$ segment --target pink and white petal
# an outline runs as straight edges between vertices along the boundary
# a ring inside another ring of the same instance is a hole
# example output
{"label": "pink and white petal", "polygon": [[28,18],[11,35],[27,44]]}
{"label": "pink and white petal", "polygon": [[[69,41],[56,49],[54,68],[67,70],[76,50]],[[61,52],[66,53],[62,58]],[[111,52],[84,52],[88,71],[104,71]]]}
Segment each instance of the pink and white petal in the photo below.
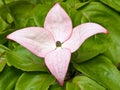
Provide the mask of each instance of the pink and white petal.
{"label": "pink and white petal", "polygon": [[53,35],[56,41],[60,41],[61,43],[68,39],[70,36],[72,32],[72,23],[70,18],[64,10],[59,4],[58,2],[57,5],[56,3],[50,11],[49,11],[47,15],[44,23],[44,27],[45,29],[50,31]]}
{"label": "pink and white petal", "polygon": [[55,41],[50,32],[43,29],[44,28],[36,27],[28,27],[30,28],[26,28],[18,30],[12,33],[7,36],[7,39],[10,39],[15,41],[23,46],[29,50],[36,55],[40,57],[44,57],[47,53],[55,49],[56,48],[55,43]]}
{"label": "pink and white petal", "polygon": [[70,60],[71,54],[71,52],[67,49],[59,49],[61,48],[57,49],[56,50],[51,52],[45,56],[45,63],[48,68],[55,78],[57,79],[61,86],[64,84],[64,80],[67,72]]}
{"label": "pink and white petal", "polygon": [[75,52],[82,44],[86,39],[93,35],[100,33],[108,33],[108,32],[105,28],[98,24],[94,23],[84,23],[86,24],[82,24],[78,26],[73,29],[73,32],[69,40],[68,40],[64,43],[63,43],[62,47],[65,48],[67,48],[71,50],[71,52]]}

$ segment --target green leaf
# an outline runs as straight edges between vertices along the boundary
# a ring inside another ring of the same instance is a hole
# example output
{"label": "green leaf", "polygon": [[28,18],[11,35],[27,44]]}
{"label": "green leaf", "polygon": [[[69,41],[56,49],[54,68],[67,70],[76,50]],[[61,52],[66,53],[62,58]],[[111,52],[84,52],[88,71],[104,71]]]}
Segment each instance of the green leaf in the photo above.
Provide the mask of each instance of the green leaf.
{"label": "green leaf", "polygon": [[101,2],[111,7],[119,12],[120,12],[120,0],[100,0]]}
{"label": "green leaf", "polygon": [[37,7],[34,8],[34,12],[33,17],[36,25],[42,27],[44,26],[44,21],[46,16],[48,12],[52,6],[52,4],[45,4],[41,5],[43,4],[39,4],[35,6]]}
{"label": "green leaf", "polygon": [[67,89],[65,90],[106,90],[106,89],[97,83],[93,80],[85,76],[78,76],[74,77],[71,83],[69,81],[66,86]]}
{"label": "green leaf", "polygon": [[5,59],[6,52],[9,52],[9,49],[3,45],[0,44],[0,72],[3,70],[6,64],[6,57]]}
{"label": "green leaf", "polygon": [[5,52],[9,52],[11,50],[5,46],[1,44],[0,45],[0,54]]}
{"label": "green leaf", "polygon": [[109,38],[108,35],[104,34],[99,34],[95,35],[86,40],[83,44],[76,52],[72,54],[72,61],[73,59],[76,63],[80,63],[90,59],[96,56],[101,53],[105,52],[108,48],[110,44],[111,43]]}
{"label": "green leaf", "polygon": [[4,32],[4,31],[8,25],[0,16],[0,34]]}
{"label": "green leaf", "polygon": [[15,90],[48,90],[49,86],[55,82],[55,80],[53,76],[46,73],[30,72],[32,73],[23,73],[19,79],[18,80],[16,84]]}
{"label": "green leaf", "polygon": [[3,70],[6,64],[6,59],[2,57],[0,57],[0,72]]}
{"label": "green leaf", "polygon": [[14,21],[13,18],[9,12],[7,15],[7,21],[8,23],[12,23]]}
{"label": "green leaf", "polygon": [[120,82],[120,73],[111,61],[107,58],[103,56],[99,56],[95,58],[86,62],[79,64],[74,64],[74,66],[76,69],[84,74],[97,82],[109,90],[118,90],[120,89],[120,85],[119,80]]}
{"label": "green leaf", "polygon": [[0,0],[0,8],[3,4],[2,0]]}
{"label": "green leaf", "polygon": [[8,5],[10,12],[13,12],[11,14],[14,20],[15,24],[17,28],[21,28],[26,26],[29,19],[30,18],[32,17],[33,13],[34,5],[26,1],[17,1],[15,2],[9,3]]}
{"label": "green leaf", "polygon": [[21,71],[18,70],[14,68],[6,66],[6,68],[1,72],[0,73],[0,90],[14,90],[15,85],[17,80],[21,74]]}
{"label": "green leaf", "polygon": [[67,82],[66,86],[66,90],[81,90],[81,88],[80,88],[76,85],[70,82]]}
{"label": "green leaf", "polygon": [[24,48],[20,46],[17,47],[12,51],[8,53],[6,57],[7,57],[7,61],[9,65],[12,65],[19,69],[23,70],[24,71],[47,71],[46,66],[44,64],[44,60],[43,59],[32,54],[31,52]]}
{"label": "green leaf", "polygon": [[51,86],[49,89],[50,90],[65,90],[65,85],[61,87],[59,84],[60,83],[55,82],[57,83],[55,83],[52,85]]}

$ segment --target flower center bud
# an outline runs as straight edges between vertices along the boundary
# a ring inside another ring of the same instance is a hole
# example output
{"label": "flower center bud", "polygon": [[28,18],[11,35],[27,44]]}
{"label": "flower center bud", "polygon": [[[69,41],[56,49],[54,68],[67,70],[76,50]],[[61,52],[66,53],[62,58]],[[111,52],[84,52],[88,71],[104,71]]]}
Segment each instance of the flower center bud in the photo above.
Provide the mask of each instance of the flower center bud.
{"label": "flower center bud", "polygon": [[61,45],[62,45],[60,41],[57,41],[56,43],[56,47],[61,47]]}

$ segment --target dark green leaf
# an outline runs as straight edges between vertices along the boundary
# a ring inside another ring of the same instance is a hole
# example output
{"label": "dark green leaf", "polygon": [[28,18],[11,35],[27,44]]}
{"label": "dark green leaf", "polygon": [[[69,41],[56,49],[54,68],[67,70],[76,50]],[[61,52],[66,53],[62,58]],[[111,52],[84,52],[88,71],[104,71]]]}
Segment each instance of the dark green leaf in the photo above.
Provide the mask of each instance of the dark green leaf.
{"label": "dark green leaf", "polygon": [[14,90],[15,85],[17,80],[21,74],[21,71],[18,70],[14,68],[6,66],[6,68],[1,72],[0,73],[0,90]]}
{"label": "dark green leaf", "polygon": [[29,19],[30,18],[32,17],[34,8],[34,7],[35,6],[30,3],[26,1],[15,1],[17,2],[13,2],[9,4],[8,3],[9,11],[12,12],[11,14],[14,19],[16,27],[19,28],[25,27],[26,26]]}
{"label": "dark green leaf", "polygon": [[65,87],[64,88],[65,85],[64,83],[64,86],[60,86],[59,83],[55,82],[57,83],[55,83],[48,89],[51,90],[65,90]]}

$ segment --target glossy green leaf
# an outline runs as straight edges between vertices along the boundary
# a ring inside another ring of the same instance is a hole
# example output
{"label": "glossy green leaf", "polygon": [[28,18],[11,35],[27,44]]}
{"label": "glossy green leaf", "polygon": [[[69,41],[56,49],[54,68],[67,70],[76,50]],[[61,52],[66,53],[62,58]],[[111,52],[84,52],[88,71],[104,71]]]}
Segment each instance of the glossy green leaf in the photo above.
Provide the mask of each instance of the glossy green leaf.
{"label": "glossy green leaf", "polygon": [[21,71],[18,70],[12,67],[5,66],[7,67],[1,72],[0,73],[0,90],[14,90],[15,85],[17,80],[21,74]]}
{"label": "glossy green leaf", "polygon": [[119,80],[120,82],[120,73],[111,61],[107,58],[103,56],[99,56],[95,58],[86,62],[79,64],[74,64],[74,66],[76,69],[84,74],[97,82],[109,90],[118,90],[120,89],[120,85]]}
{"label": "glossy green leaf", "polygon": [[15,90],[48,90],[49,86],[55,82],[55,80],[53,76],[46,73],[30,72],[32,73],[23,73],[19,79],[18,80],[16,84]]}
{"label": "glossy green leaf", "polygon": [[76,76],[72,81],[72,82],[67,83],[66,88],[66,90],[107,90],[105,88],[100,85],[96,82],[89,78],[85,76]]}
{"label": "glossy green leaf", "polygon": [[26,49],[21,46],[19,46],[12,51],[8,53],[6,57],[7,57],[7,61],[9,65],[15,66],[15,67],[24,71],[47,71],[46,66],[44,64],[44,60],[41,58],[36,56]]}
{"label": "glossy green leaf", "polygon": [[113,8],[119,12],[120,12],[120,0],[100,0],[100,1],[109,6]]}

